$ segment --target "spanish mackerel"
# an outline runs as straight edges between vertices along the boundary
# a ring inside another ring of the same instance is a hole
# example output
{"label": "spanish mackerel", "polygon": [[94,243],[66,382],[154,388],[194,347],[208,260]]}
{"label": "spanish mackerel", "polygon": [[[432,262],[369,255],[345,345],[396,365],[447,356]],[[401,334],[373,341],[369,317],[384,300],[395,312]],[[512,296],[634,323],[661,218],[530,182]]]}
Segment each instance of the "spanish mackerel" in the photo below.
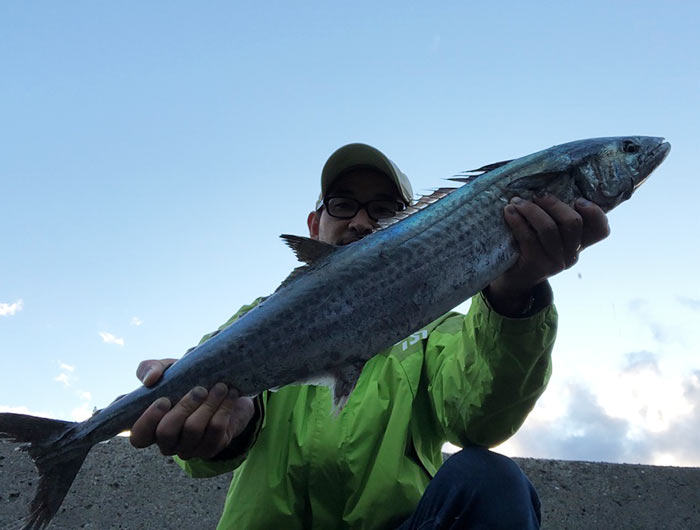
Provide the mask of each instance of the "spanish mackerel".
{"label": "spanish mackerel", "polygon": [[209,389],[219,380],[249,396],[276,387],[330,375],[335,403],[340,407],[351,391],[365,362],[375,354],[416,331],[481,290],[516,262],[519,250],[503,217],[503,208],[515,195],[527,199],[544,190],[569,203],[582,196],[607,212],[631,196],[633,192],[665,158],[671,147],[663,138],[637,136],[589,139],[559,145],[515,160],[484,166],[476,175],[457,179],[464,183],[457,189],[443,189],[420,199],[407,211],[409,215],[351,245],[337,247],[303,237],[282,236],[305,264],[294,271],[273,294],[226,329],[201,344],[167,370],[159,383],[151,388],[139,387],[85,421],[77,423],[9,413],[0,414],[0,437],[23,443],[21,448],[32,456],[40,474],[40,482],[23,529],[46,528],[58,509],[92,445],[128,430],[151,403],[165,395],[173,404],[197,384]]}

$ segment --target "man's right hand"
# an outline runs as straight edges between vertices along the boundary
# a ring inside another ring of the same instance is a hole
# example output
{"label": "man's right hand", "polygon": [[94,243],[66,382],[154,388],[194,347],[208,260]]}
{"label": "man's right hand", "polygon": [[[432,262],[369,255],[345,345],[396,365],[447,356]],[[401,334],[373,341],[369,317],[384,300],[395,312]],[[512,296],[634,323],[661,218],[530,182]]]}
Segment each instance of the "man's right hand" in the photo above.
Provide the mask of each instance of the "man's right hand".
{"label": "man's right hand", "polygon": [[[210,391],[200,386],[193,388],[173,407],[168,398],[163,397],[158,399],[140,416],[131,429],[130,441],[134,447],[143,448],[156,443],[163,455],[177,455],[184,460],[195,458],[212,458],[229,445],[233,439],[242,433],[254,415],[254,401],[248,397],[238,397],[238,392],[234,389],[230,389],[223,383],[217,383]],[[145,386],[150,387],[158,382],[166,369],[177,360],[169,359],[142,361],[137,370],[137,376]]]}

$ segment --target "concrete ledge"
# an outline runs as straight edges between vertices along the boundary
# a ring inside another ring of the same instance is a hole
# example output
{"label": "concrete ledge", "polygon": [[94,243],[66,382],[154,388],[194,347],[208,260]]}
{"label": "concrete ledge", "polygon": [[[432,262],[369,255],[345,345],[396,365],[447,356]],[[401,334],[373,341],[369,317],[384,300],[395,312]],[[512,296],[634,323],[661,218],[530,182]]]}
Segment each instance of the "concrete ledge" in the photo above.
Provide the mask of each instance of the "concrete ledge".
{"label": "concrete ledge", "polygon": [[[54,530],[163,529],[215,529],[231,475],[201,480],[190,479],[169,459],[152,449],[135,451],[124,438],[117,438],[93,448],[50,528]],[[682,468],[529,459],[515,459],[539,491],[543,505],[543,529],[650,529],[687,530],[700,528],[700,468]],[[36,486],[38,475],[28,455],[14,450],[15,445],[0,442],[0,528],[4,528],[25,516]]]}

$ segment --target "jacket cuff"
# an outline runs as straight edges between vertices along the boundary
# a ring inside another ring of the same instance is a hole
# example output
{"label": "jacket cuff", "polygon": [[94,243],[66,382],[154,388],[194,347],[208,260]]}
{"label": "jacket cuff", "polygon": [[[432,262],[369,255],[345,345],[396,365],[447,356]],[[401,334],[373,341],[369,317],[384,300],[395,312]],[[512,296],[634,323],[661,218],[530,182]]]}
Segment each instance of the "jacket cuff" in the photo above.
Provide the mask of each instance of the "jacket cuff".
{"label": "jacket cuff", "polygon": [[553,293],[549,281],[544,281],[533,288],[531,300],[526,309],[522,314],[517,317],[509,317],[501,315],[492,308],[486,296],[483,291],[474,299],[482,308],[486,321],[498,331],[508,330],[516,333],[521,332],[528,332],[533,329],[533,325],[537,326],[544,323],[550,316],[549,308],[553,308]]}

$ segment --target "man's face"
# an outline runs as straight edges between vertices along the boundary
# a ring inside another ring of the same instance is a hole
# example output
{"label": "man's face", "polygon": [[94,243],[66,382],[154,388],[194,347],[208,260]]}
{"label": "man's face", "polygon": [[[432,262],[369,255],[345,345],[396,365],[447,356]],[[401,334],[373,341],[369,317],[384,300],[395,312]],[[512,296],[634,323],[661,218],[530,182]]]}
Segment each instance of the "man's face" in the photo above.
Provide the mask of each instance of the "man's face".
{"label": "man's face", "polygon": [[[371,233],[378,228],[378,223],[369,216],[366,209],[362,208],[350,219],[341,219],[330,216],[324,207],[318,212],[310,213],[307,221],[311,238],[335,245],[344,245],[354,242]],[[369,168],[349,171],[339,178],[328,193],[326,197],[342,197],[354,199],[362,203],[377,200],[391,200],[403,203],[394,183],[385,174]]]}

